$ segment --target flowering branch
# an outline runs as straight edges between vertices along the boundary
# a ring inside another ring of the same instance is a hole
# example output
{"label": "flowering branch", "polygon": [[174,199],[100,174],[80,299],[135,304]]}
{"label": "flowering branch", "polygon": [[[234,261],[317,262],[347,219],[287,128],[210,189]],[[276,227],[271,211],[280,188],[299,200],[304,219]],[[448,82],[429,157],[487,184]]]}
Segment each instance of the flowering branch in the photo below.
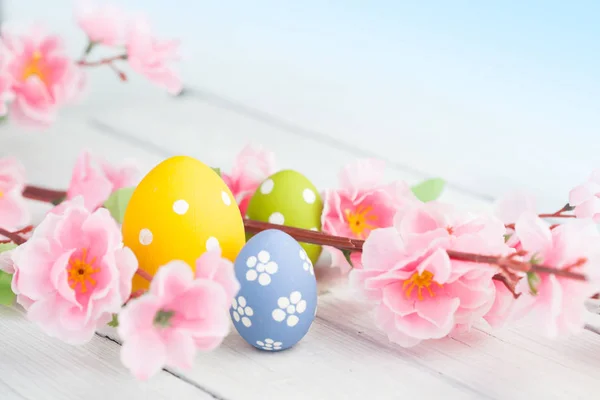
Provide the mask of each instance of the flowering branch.
{"label": "flowering branch", "polygon": [[[532,272],[546,274],[552,274],[578,280],[587,280],[586,276],[582,274],[570,271],[571,268],[585,263],[586,259],[579,259],[577,265],[570,266],[566,269],[558,269],[530,262],[525,262],[514,260],[515,256],[521,256],[525,253],[518,253],[507,256],[495,256],[447,250],[448,255],[453,259],[463,261],[496,265],[503,269],[521,272]],[[301,242],[334,247],[340,250],[355,252],[361,252],[364,244],[364,240],[333,236],[320,232],[250,220],[245,220],[244,222],[247,233],[257,233],[264,230],[273,229],[282,230]],[[508,279],[503,276],[502,281]]]}
{"label": "flowering branch", "polygon": [[96,61],[87,61],[84,59],[79,60],[77,63],[78,65],[86,67],[91,67],[104,65],[111,64],[116,61],[121,60],[127,60],[127,54],[122,54],[120,55],[111,57],[103,59]]}
{"label": "flowering branch", "polygon": [[[571,206],[570,204],[566,204],[563,208],[553,213],[546,213],[538,214],[538,218],[549,218],[547,219],[556,218],[576,218],[576,216],[572,214],[564,214],[567,212],[574,210],[575,207]],[[515,223],[505,224],[505,227],[511,229],[515,229]],[[551,230],[559,225],[558,224],[551,225]]]}

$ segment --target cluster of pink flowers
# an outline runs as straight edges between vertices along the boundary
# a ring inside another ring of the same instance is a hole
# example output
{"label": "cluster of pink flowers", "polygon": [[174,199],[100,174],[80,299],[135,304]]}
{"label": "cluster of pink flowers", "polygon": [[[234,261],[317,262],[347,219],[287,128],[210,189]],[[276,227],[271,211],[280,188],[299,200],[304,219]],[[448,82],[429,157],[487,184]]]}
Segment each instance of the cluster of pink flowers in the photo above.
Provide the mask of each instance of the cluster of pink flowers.
{"label": "cluster of pink flowers", "polygon": [[[552,337],[579,333],[585,327],[586,300],[600,291],[600,235],[593,219],[569,219],[567,223],[554,226],[543,220],[535,212],[535,199],[524,194],[511,194],[497,203],[496,215],[468,215],[437,201],[413,206],[397,212],[393,227],[373,231],[365,243],[362,258],[362,268],[353,270],[350,274],[352,287],[376,304],[376,324],[387,333],[390,340],[403,346],[410,347],[428,339],[438,339],[471,327],[475,323],[485,321],[495,328],[523,318],[533,319],[542,334]],[[553,269],[575,271],[587,277],[585,281],[578,280],[551,273],[529,276],[522,273],[514,273],[519,279],[513,294],[503,282],[493,280],[494,276],[502,272],[498,266],[452,259],[448,254],[448,250],[501,257],[513,256],[514,260],[542,264]],[[515,220],[507,226],[503,222]]]}
{"label": "cluster of pink flowers", "polygon": [[[532,318],[542,333],[552,337],[579,333],[585,327],[586,301],[600,290],[600,234],[596,225],[600,211],[600,173],[593,173],[589,180],[571,191],[568,205],[556,213],[537,215],[535,198],[525,193],[513,193],[499,200],[491,212],[473,214],[439,201],[421,201],[405,181],[383,182],[384,163],[374,160],[362,160],[344,167],[339,176],[339,188],[323,191],[322,231],[334,235],[364,240],[363,251],[347,259],[341,251],[330,247],[333,266],[339,267],[353,289],[374,307],[376,324],[394,343],[407,347],[457,334],[484,322],[496,328],[523,318]],[[0,254],[0,269],[12,275],[12,290],[29,318],[49,335],[77,345],[89,341],[98,327],[118,318],[118,332],[123,342],[121,360],[138,379],[149,379],[164,367],[191,368],[197,352],[218,348],[229,331],[228,309],[240,288],[231,261],[223,258],[219,249],[206,252],[196,262],[194,267],[176,259],[161,267],[151,280],[148,292],[131,294],[134,273],[143,274],[132,251],[124,246],[118,224],[103,205],[114,190],[136,185],[140,171],[131,163],[116,167],[84,150],[77,159],[64,202],[52,209],[24,244]],[[243,215],[252,194],[275,169],[274,153],[248,145],[240,152],[230,173],[220,174],[231,189]],[[24,168],[14,158],[0,159],[0,227],[13,230],[30,220],[22,195],[25,184]],[[500,260],[544,266],[546,273],[523,270],[507,271]],[[102,35],[102,29],[90,23],[89,36],[106,43],[119,43],[117,33]],[[551,225],[545,217],[566,218],[566,223]],[[586,280],[573,279],[564,273],[576,272]],[[116,11],[106,8],[104,18]],[[509,277],[515,285],[506,284]]]}
{"label": "cluster of pink flowers", "polygon": [[181,91],[182,85],[177,73],[172,69],[171,62],[178,60],[178,42],[158,40],[154,36],[147,21],[141,17],[129,18],[125,12],[115,6],[106,4],[99,6],[89,3],[79,3],[76,12],[76,19],[79,25],[88,36],[90,43],[84,59],[76,61],[67,54],[62,38],[44,31],[37,26],[24,32],[9,31],[4,30],[0,39],[0,116],[10,115],[11,119],[25,126],[46,127],[54,123],[61,107],[71,104],[79,99],[85,86],[86,78],[84,72],[85,67],[108,64],[113,63],[109,59],[102,61],[88,61],[86,58],[95,46],[101,45],[117,49],[123,47],[127,50],[118,54],[116,58],[127,62],[132,69],[156,84],[175,94]]}
{"label": "cluster of pink flowers", "polygon": [[130,249],[123,246],[121,232],[116,222],[105,208],[88,211],[81,196],[66,201],[49,213],[27,241],[15,249],[0,253],[0,269],[12,275],[12,291],[17,295],[17,302],[27,311],[27,317],[48,335],[74,345],[80,345],[91,340],[95,332],[118,316],[118,331],[123,343],[121,354],[122,363],[140,380],[148,379],[166,366],[189,369],[192,365],[197,351],[209,351],[219,346],[229,331],[229,308],[240,287],[235,275],[232,262],[221,257],[220,248],[204,253],[197,261],[194,275],[190,266],[181,261],[172,261],[161,268],[153,278],[148,292],[132,298],[132,279],[138,268],[137,259]]}
{"label": "cluster of pink flowers", "polygon": [[122,363],[139,379],[146,380],[166,366],[187,369],[192,367],[197,351],[210,351],[219,346],[229,331],[229,317],[228,310],[240,287],[234,273],[233,264],[222,257],[219,248],[205,253],[196,261],[195,272],[184,261],[173,261],[161,267],[152,280],[147,294],[132,300],[125,306],[119,315],[118,333],[124,341],[121,354]]}
{"label": "cluster of pink flowers", "polygon": [[85,150],[80,153],[76,161],[67,192],[66,198],[70,200],[80,196],[82,197],[86,208],[91,211],[95,210],[103,204],[113,192],[119,189],[136,186],[140,176],[140,171],[134,161],[128,161],[122,166],[114,166],[110,164],[105,160],[97,156],[93,156],[89,151]]}

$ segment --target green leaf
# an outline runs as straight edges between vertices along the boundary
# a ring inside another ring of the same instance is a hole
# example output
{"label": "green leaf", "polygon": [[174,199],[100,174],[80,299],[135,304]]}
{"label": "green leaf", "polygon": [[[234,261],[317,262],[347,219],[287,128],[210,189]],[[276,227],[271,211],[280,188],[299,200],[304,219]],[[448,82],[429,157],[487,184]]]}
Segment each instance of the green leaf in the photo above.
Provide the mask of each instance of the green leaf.
{"label": "green leaf", "polygon": [[125,211],[133,193],[136,187],[129,187],[120,189],[112,193],[109,198],[105,201],[104,206],[107,210],[108,209],[114,219],[120,224],[123,220]]}
{"label": "green leaf", "polygon": [[507,242],[509,241],[512,236],[511,234],[504,234],[503,237],[504,237],[504,241]]}
{"label": "green leaf", "polygon": [[433,178],[424,181],[412,187],[411,189],[415,196],[420,200],[424,202],[427,202],[435,200],[440,196],[444,188],[446,183],[443,179],[439,178]]}
{"label": "green leaf", "polygon": [[531,294],[533,295],[537,295],[538,291],[538,287],[541,281],[541,280],[538,274],[534,272],[530,271],[528,272],[527,273],[527,279]]}
{"label": "green leaf", "polygon": [[51,203],[55,206],[59,205],[60,204],[66,199],[66,196],[63,196],[61,197],[51,201]]}
{"label": "green leaf", "polygon": [[14,249],[18,247],[18,245],[12,242],[8,242],[10,243],[0,243],[0,253]]}
{"label": "green leaf", "polygon": [[118,315],[119,314],[112,314],[112,319],[108,324],[108,326],[115,327],[115,328],[119,326]]}
{"label": "green leaf", "polygon": [[221,177],[221,173],[220,168],[216,167],[211,168],[220,176],[218,177]]}
{"label": "green leaf", "polygon": [[354,266],[352,262],[351,257],[352,252],[348,250],[341,250],[348,263],[354,268]]}
{"label": "green leaf", "polygon": [[12,279],[12,275],[7,273],[3,271],[0,271],[0,304],[5,305],[12,305],[14,301],[16,296],[13,292],[11,286]]}

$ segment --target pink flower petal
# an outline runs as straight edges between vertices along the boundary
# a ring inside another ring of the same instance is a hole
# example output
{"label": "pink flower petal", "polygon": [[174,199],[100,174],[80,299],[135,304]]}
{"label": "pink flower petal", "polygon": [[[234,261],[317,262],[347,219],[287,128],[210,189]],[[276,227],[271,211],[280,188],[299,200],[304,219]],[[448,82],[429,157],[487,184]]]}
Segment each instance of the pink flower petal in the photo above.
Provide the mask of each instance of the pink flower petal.
{"label": "pink flower petal", "polygon": [[442,284],[446,283],[450,279],[451,273],[451,264],[450,259],[446,250],[442,249],[436,249],[432,254],[419,264],[417,270],[420,274],[427,270],[433,274],[435,282]]}
{"label": "pink flower petal", "polygon": [[167,357],[166,364],[173,367],[188,370],[192,368],[197,351],[194,340],[189,334],[174,330],[168,334],[168,340],[166,343],[166,352]]}
{"label": "pink flower petal", "polygon": [[453,298],[441,295],[439,295],[433,298],[426,298],[422,301],[416,301],[414,307],[419,316],[425,319],[439,328],[443,330],[446,330],[448,326],[452,326],[454,321],[454,315],[460,305],[460,300],[457,298]]}
{"label": "pink flower petal", "polygon": [[405,294],[405,290],[400,282],[395,284],[391,284],[383,288],[383,294],[382,299],[384,304],[395,314],[403,317],[411,314],[416,312],[415,305],[413,301],[406,298]]}
{"label": "pink flower petal", "polygon": [[195,344],[197,349],[201,351],[211,351],[215,349],[220,346],[223,341],[224,337],[222,336],[217,336],[215,337],[194,337]]}
{"label": "pink flower petal", "polygon": [[159,269],[151,282],[149,292],[158,297],[164,299],[165,302],[169,302],[180,294],[186,291],[193,279],[193,272],[189,265],[183,261],[175,260],[166,264]]}
{"label": "pink flower petal", "polygon": [[121,361],[132,373],[138,380],[146,380],[157,374],[166,364],[168,355],[167,348],[158,335],[154,330],[149,330],[131,335],[125,339],[121,349],[120,357]]}
{"label": "pink flower petal", "polygon": [[403,347],[413,347],[419,344],[422,340],[410,336],[401,331],[397,330],[395,323],[395,314],[384,305],[381,305],[376,308],[375,321],[377,327],[387,333],[389,340]]}
{"label": "pink flower petal", "polygon": [[339,179],[341,188],[350,192],[352,199],[356,197],[360,191],[368,191],[374,188],[382,182],[385,166],[385,162],[375,159],[363,159],[355,162],[344,167],[339,175]]}
{"label": "pink flower petal", "polygon": [[405,258],[404,251],[404,245],[400,237],[394,228],[383,228],[372,231],[368,240],[364,243],[362,261],[364,269],[390,270],[396,266],[401,259]]}
{"label": "pink flower petal", "polygon": [[508,224],[515,223],[523,212],[536,212],[537,204],[535,197],[530,193],[518,191],[507,194],[498,200],[495,205],[495,214],[500,218],[503,223]]}
{"label": "pink flower petal", "polygon": [[240,284],[236,279],[232,261],[222,258],[220,248],[212,251],[208,251],[202,254],[200,258],[196,262],[195,277],[212,281],[220,285],[226,294],[227,304],[228,308],[231,304],[232,300],[238,292],[240,288]]}
{"label": "pink flower petal", "polygon": [[523,213],[515,225],[515,231],[524,249],[532,255],[536,253],[544,254],[552,244],[552,240],[549,226],[536,215],[527,211],[526,213]]}
{"label": "pink flower petal", "polygon": [[120,279],[119,290],[121,301],[123,304],[130,297],[132,289],[132,280],[138,268],[138,261],[131,249],[126,247],[115,251],[115,260],[116,266],[119,272]]}
{"label": "pink flower petal", "polygon": [[137,332],[154,329],[153,328],[154,319],[161,306],[161,301],[153,296],[145,295],[138,298],[130,300],[119,313],[119,319],[118,334],[123,337],[129,337]]}

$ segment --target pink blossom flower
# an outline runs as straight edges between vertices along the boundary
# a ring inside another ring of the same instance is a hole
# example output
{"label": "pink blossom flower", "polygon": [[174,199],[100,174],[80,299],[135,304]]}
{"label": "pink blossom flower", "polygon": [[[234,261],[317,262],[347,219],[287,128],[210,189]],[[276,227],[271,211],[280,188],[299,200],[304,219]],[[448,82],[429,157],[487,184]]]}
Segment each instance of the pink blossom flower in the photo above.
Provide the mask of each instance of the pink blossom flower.
{"label": "pink blossom flower", "polygon": [[[405,182],[398,181],[390,184],[382,184],[385,163],[377,160],[367,159],[350,164],[343,168],[339,176],[340,188],[327,190],[323,193],[324,207],[322,214],[322,231],[334,235],[362,239],[366,239],[373,229],[393,226],[394,215],[400,209],[419,202]],[[337,266],[344,272],[349,271],[351,267],[340,250],[329,247],[325,247],[332,256],[332,265]],[[358,263],[359,259],[353,259],[354,263]]]}
{"label": "pink blossom flower", "polygon": [[2,39],[8,58],[6,70],[11,82],[11,91],[15,95],[10,107],[11,118],[22,124],[37,127],[46,127],[54,122],[60,107],[75,100],[82,90],[84,81],[82,71],[66,54],[64,46],[59,37],[45,34],[38,29],[34,29],[29,34],[15,35],[3,32]]}
{"label": "pink blossom flower", "polygon": [[[535,289],[537,294],[531,293],[527,279],[523,279],[517,286],[517,293],[522,293],[516,304],[517,310],[515,314],[517,318],[529,315],[536,320],[536,324],[544,333],[553,338],[564,335],[579,333],[584,329],[586,309],[584,301],[599,290],[597,281],[600,270],[599,257],[600,235],[592,220],[572,220],[551,230],[549,225],[533,213],[524,213],[516,223],[515,230],[524,250],[528,252],[528,258],[535,258],[540,264],[557,269],[566,269],[586,275],[591,281],[579,281],[552,274],[539,274],[539,282]],[[583,260],[587,261],[580,265]]]}
{"label": "pink blossom flower", "polygon": [[116,223],[105,208],[91,213],[80,205],[71,202],[62,214],[48,213],[28,241],[14,250],[12,257],[14,263],[13,290],[18,296],[17,301],[27,309],[27,316],[47,334],[72,344],[81,344],[90,340],[98,327],[110,321],[112,313],[117,313],[131,294],[131,282],[137,268],[137,261],[131,249],[123,247],[121,233]]}
{"label": "pink blossom flower", "polygon": [[495,295],[494,302],[491,308],[484,316],[484,320],[493,328],[503,328],[507,323],[512,321],[516,301],[514,295],[502,282],[496,280],[494,281],[495,291]]}
{"label": "pink blossom flower", "polygon": [[115,46],[122,45],[124,41],[125,27],[127,22],[125,12],[120,8],[111,4],[105,4],[99,5],[89,1],[79,1],[75,10],[75,17],[79,26],[86,34],[91,42],[103,44],[109,46]]}
{"label": "pink blossom flower", "polygon": [[[505,195],[496,201],[495,206],[495,214],[505,225],[513,225],[523,213],[530,212],[536,212],[537,208],[537,203],[536,199],[532,194],[522,191],[515,191]],[[520,250],[520,243],[512,228],[507,226],[506,231],[507,245],[517,250]]]}
{"label": "pink blossom flower", "polygon": [[157,39],[153,36],[149,22],[142,18],[137,18],[129,22],[129,27],[126,46],[127,50],[128,61],[133,70],[144,76],[156,85],[163,87],[171,94],[178,94],[182,89],[182,83],[178,74],[168,65],[170,62],[179,60],[179,41],[175,40],[161,40]]}
{"label": "pink blossom flower", "polygon": [[182,261],[172,261],[160,268],[154,277],[146,294],[129,302],[120,313],[118,332],[124,342],[121,353],[121,361],[138,379],[145,380],[156,374],[165,366],[187,369],[191,368],[198,350],[208,351],[218,347],[229,331],[228,309],[239,289],[239,284],[234,275],[232,263],[222,258],[219,249],[204,254],[197,262],[196,278],[188,264]]}
{"label": "pink blossom flower", "polygon": [[221,176],[233,194],[240,208],[242,215],[246,215],[246,211],[250,200],[258,187],[264,180],[275,172],[275,158],[273,153],[260,147],[254,147],[248,144],[237,156],[233,167],[230,174],[222,172]]}
{"label": "pink blossom flower", "polygon": [[596,223],[600,222],[600,169],[592,172],[592,173],[587,181],[571,190],[569,197],[569,204],[575,207],[574,213],[577,218],[592,218]]}
{"label": "pink blossom flower", "polygon": [[119,167],[112,166],[102,159],[93,157],[88,151],[83,151],[78,158],[75,165],[67,193],[67,199],[72,199],[78,196],[83,196],[85,207],[92,211],[101,206],[114,191],[126,187],[135,186],[139,175],[139,171],[135,165],[129,164]]}
{"label": "pink blossom flower", "polygon": [[424,340],[442,338],[459,328],[468,329],[488,313],[494,303],[495,287],[492,278],[498,270],[491,266],[449,259],[447,250],[493,255],[507,254],[510,250],[503,241],[504,225],[498,220],[492,217],[464,214],[439,202],[430,202],[413,207],[398,215],[393,227],[373,230],[365,242],[362,259],[363,269],[355,269],[350,272],[350,284],[376,304],[376,324],[387,333],[390,340],[404,347],[414,346]]}
{"label": "pink blossom flower", "polygon": [[31,217],[25,200],[22,194],[25,184],[25,168],[19,161],[12,157],[0,158],[0,227],[10,230],[15,230],[29,223]]}

